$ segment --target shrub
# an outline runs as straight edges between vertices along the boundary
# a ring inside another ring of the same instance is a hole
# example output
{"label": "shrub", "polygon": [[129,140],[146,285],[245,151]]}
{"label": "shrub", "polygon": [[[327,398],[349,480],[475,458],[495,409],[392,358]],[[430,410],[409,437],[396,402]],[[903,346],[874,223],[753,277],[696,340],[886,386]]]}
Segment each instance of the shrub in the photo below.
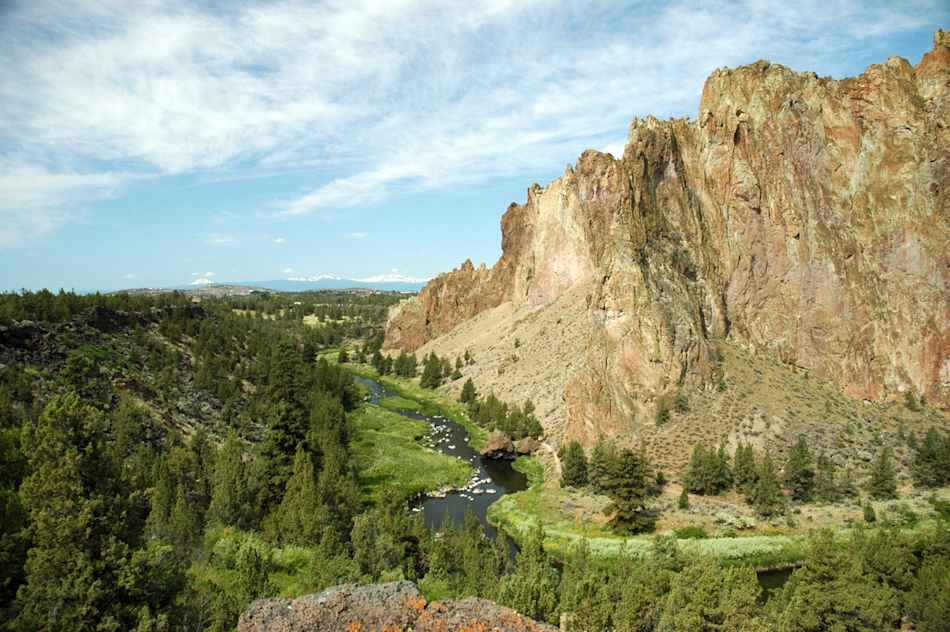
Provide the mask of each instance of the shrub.
{"label": "shrub", "polygon": [[674,533],[678,539],[694,540],[701,539],[705,539],[709,537],[707,531],[702,527],[693,525],[674,530]]}

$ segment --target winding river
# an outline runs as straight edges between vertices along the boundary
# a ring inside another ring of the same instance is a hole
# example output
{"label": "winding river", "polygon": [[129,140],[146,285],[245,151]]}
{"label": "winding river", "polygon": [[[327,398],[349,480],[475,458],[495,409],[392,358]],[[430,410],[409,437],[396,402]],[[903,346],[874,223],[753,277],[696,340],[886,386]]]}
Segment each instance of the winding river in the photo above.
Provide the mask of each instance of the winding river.
{"label": "winding river", "polygon": [[[432,432],[425,438],[425,444],[441,453],[464,460],[473,466],[475,473],[463,489],[450,492],[443,497],[426,496],[417,507],[423,512],[426,525],[431,529],[438,529],[447,515],[457,526],[461,524],[467,511],[472,511],[491,538],[495,538],[496,530],[487,520],[488,507],[507,493],[511,493],[527,489],[527,477],[513,468],[511,461],[483,458],[468,442],[468,432],[464,427],[439,415],[429,416],[413,411],[391,410],[408,418],[425,421],[432,427]],[[369,402],[377,406],[382,398],[398,395],[374,380],[357,376],[359,382],[370,390]]]}
{"label": "winding river", "polygon": [[[527,489],[527,476],[513,469],[511,461],[483,458],[468,442],[468,432],[464,427],[441,416],[428,416],[412,411],[403,411],[388,409],[409,418],[426,421],[432,427],[432,431],[426,438],[426,445],[444,454],[464,460],[472,465],[476,472],[463,490],[452,491],[444,496],[425,496],[417,507],[424,515],[425,523],[429,529],[438,529],[447,516],[456,526],[461,524],[467,511],[472,511],[490,538],[494,539],[497,531],[487,520],[488,507],[507,493],[513,493]],[[757,573],[759,582],[763,589],[763,601],[787,582],[792,569],[761,570]],[[377,406],[382,398],[398,395],[372,379],[356,376],[357,380],[370,390],[369,402]],[[517,547],[511,542],[512,552]]]}

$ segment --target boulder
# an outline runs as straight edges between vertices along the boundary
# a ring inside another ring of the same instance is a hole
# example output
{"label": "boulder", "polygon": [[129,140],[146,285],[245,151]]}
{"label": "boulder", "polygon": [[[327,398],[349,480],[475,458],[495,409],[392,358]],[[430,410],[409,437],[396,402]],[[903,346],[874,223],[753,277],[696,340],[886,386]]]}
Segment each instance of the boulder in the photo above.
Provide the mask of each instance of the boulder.
{"label": "boulder", "polygon": [[239,632],[322,632],[360,630],[412,630],[419,632],[462,630],[542,632],[556,632],[553,626],[536,622],[510,609],[483,599],[467,598],[462,600],[428,603],[416,586],[408,581],[359,586],[350,584],[333,587],[322,592],[293,599],[258,599],[241,615],[238,626]]}
{"label": "boulder", "polygon": [[505,433],[495,430],[490,433],[486,444],[481,453],[484,457],[496,459],[514,459],[516,456],[515,451],[515,447],[511,439]]}
{"label": "boulder", "polygon": [[518,455],[526,455],[531,454],[538,450],[541,446],[540,442],[532,437],[526,437],[515,442],[515,449]]}

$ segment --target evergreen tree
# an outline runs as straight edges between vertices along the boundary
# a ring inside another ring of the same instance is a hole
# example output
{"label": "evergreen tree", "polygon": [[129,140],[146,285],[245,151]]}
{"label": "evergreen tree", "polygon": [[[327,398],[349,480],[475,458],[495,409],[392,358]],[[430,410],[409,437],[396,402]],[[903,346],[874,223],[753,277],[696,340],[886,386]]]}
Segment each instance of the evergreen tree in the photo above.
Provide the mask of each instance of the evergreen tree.
{"label": "evergreen tree", "polygon": [[459,401],[466,404],[474,402],[478,398],[472,379],[468,378],[464,384],[460,396]]}
{"label": "evergreen tree", "polygon": [[855,498],[858,494],[858,488],[853,471],[850,466],[846,466],[843,473],[838,489],[840,495],[846,498]]}
{"label": "evergreen tree", "polygon": [[26,582],[19,590],[18,601],[22,606],[17,622],[22,629],[75,630],[88,629],[92,621],[119,628],[128,625],[127,601],[119,597],[120,577],[127,564],[130,548],[121,536],[125,530],[122,518],[127,491],[121,488],[121,477],[106,442],[107,423],[101,413],[81,400],[77,394],[71,393],[53,398],[43,412],[28,452],[31,473],[23,482],[21,493],[30,521],[33,542],[26,563]]}
{"label": "evergreen tree", "polygon": [[588,480],[588,466],[586,456],[583,449],[578,441],[574,440],[569,443],[562,458],[562,468],[561,485],[564,487],[581,487],[587,484]]}
{"label": "evergreen tree", "polygon": [[321,503],[329,510],[329,527],[336,533],[347,533],[352,529],[353,519],[360,511],[360,501],[359,486],[344,444],[327,442],[323,447],[323,466],[318,479],[317,489]]}
{"label": "evergreen tree", "polygon": [[932,426],[928,431],[923,441],[918,444],[914,450],[912,469],[915,486],[930,488],[943,486],[950,483],[950,437],[943,436]]}
{"label": "evergreen tree", "polygon": [[610,628],[610,611],[602,607],[605,601],[609,600],[607,576],[596,568],[592,561],[588,541],[582,537],[570,551],[564,565],[564,571],[561,581],[560,611],[565,615],[562,619],[562,623],[567,623],[567,630],[574,632],[585,632],[589,630],[606,630]]}
{"label": "evergreen tree", "polygon": [[686,487],[684,486],[679,497],[678,502],[678,508],[682,510],[686,510],[690,508],[688,494]]}
{"label": "evergreen tree", "polygon": [[235,432],[231,430],[218,453],[214,473],[212,497],[208,514],[208,523],[247,528],[252,512],[250,505],[251,500],[247,486],[247,473],[244,461],[244,449]]}
{"label": "evergreen tree", "polygon": [[340,364],[348,363],[350,360],[349,356],[345,348],[341,347],[341,348],[338,354],[337,362]]}
{"label": "evergreen tree", "polygon": [[780,487],[773,462],[770,453],[767,451],[763,458],[758,471],[755,484],[748,498],[749,503],[760,515],[768,517],[784,511],[785,500]]}
{"label": "evergreen tree", "polygon": [[604,493],[607,487],[612,462],[616,457],[616,450],[613,444],[609,442],[603,437],[599,438],[592,451],[589,466],[589,480],[594,489],[598,493]]}
{"label": "evergreen tree", "polygon": [[420,382],[420,387],[433,389],[438,388],[442,382],[442,364],[439,358],[433,353],[431,353],[425,358],[423,371]]}
{"label": "evergreen tree", "polygon": [[644,454],[624,448],[613,462],[609,474],[606,492],[613,502],[607,510],[612,516],[610,523],[616,532],[634,534],[652,530],[656,521],[655,513],[647,507],[647,499],[649,494],[650,466]]}
{"label": "evergreen tree", "polygon": [[835,467],[833,462],[829,457],[824,454],[820,454],[817,460],[817,467],[815,481],[815,494],[817,498],[823,502],[835,502],[840,496],[835,476]]}
{"label": "evergreen tree", "polygon": [[744,493],[748,494],[755,482],[757,466],[756,467],[755,456],[752,446],[748,444],[739,444],[734,455],[734,465],[733,470],[735,482],[738,489]]}
{"label": "evergreen tree", "polygon": [[278,504],[283,496],[285,485],[292,472],[292,462],[298,446],[305,439],[305,430],[300,414],[285,401],[280,401],[269,410],[268,424],[264,437],[259,449],[258,462],[261,472],[259,505],[266,512]]}
{"label": "evergreen tree", "polygon": [[707,488],[706,471],[708,460],[705,448],[702,444],[695,444],[684,478],[684,484],[689,492],[697,494],[705,494]]}
{"label": "evergreen tree", "polygon": [[863,507],[863,516],[865,523],[870,524],[876,522],[876,514],[874,509],[870,502],[871,501],[866,501]]}
{"label": "evergreen tree", "polygon": [[520,613],[537,620],[555,623],[558,606],[558,577],[543,547],[544,532],[541,526],[537,525],[533,528],[519,554],[516,570],[502,580],[498,598],[501,603],[514,609]]}
{"label": "evergreen tree", "polygon": [[815,472],[812,460],[805,436],[801,434],[791,450],[785,468],[784,482],[793,499],[804,502],[810,501],[814,493],[815,479]]}
{"label": "evergreen tree", "polygon": [[713,488],[717,494],[725,491],[731,488],[733,483],[733,475],[729,463],[729,459],[724,446],[721,444],[715,456],[715,462],[713,484]]}
{"label": "evergreen tree", "polygon": [[297,449],[293,465],[293,473],[286,485],[286,491],[280,504],[268,521],[269,530],[277,541],[286,544],[304,545],[317,543],[320,539],[325,522],[325,510],[320,502],[311,459],[302,446]]}
{"label": "evergreen tree", "polygon": [[872,465],[871,473],[869,483],[869,491],[874,498],[881,499],[888,499],[897,497],[896,478],[896,474],[890,448],[886,446],[880,453],[878,457]]}
{"label": "evergreen tree", "polygon": [[681,572],[673,576],[669,593],[661,613],[658,628],[664,632],[688,632],[704,630],[765,630],[764,622],[758,619],[760,589],[755,572],[751,567],[722,568],[718,562],[709,558],[700,558],[689,562]]}

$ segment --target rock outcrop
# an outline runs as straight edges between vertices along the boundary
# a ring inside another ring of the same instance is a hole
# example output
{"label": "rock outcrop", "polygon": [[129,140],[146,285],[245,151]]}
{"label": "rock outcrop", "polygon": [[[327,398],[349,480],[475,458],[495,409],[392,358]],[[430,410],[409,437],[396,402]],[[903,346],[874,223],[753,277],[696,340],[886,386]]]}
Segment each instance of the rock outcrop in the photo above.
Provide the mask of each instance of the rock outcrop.
{"label": "rock outcrop", "polygon": [[517,456],[515,446],[511,439],[505,433],[495,430],[490,433],[487,439],[485,446],[480,453],[487,458],[498,459],[513,459]]}
{"label": "rock outcrop", "polygon": [[240,618],[238,632],[333,632],[342,631],[378,632],[387,631],[444,632],[462,630],[529,632],[555,632],[555,627],[536,622],[510,609],[482,599],[470,598],[454,601],[428,603],[415,585],[410,582],[403,581],[383,584],[360,586],[350,584],[334,587],[318,594],[304,596],[296,599],[265,599],[254,602]]}
{"label": "rock outcrop", "polygon": [[[713,340],[727,340],[753,353],[763,351],[830,382],[854,398],[884,401],[910,389],[946,411],[950,402],[950,35],[939,31],[932,50],[915,66],[896,56],[854,78],[835,80],[761,61],[741,68],[717,70],[705,81],[698,120],[634,119],[622,159],[590,150],[548,187],[531,186],[525,204],[511,204],[502,220],[503,254],[493,268],[468,263],[433,280],[418,296],[395,307],[387,327],[386,349],[427,350],[472,318],[499,313],[537,319],[560,300],[559,310],[583,309],[582,333],[562,357],[576,356],[561,377],[544,386],[555,390],[543,420],[561,419],[552,430],[589,441],[601,433],[624,433],[650,421],[660,399],[678,388],[712,388],[721,373]],[[531,388],[527,374],[518,378],[512,394],[523,395]],[[543,331],[548,345],[572,332]]]}

